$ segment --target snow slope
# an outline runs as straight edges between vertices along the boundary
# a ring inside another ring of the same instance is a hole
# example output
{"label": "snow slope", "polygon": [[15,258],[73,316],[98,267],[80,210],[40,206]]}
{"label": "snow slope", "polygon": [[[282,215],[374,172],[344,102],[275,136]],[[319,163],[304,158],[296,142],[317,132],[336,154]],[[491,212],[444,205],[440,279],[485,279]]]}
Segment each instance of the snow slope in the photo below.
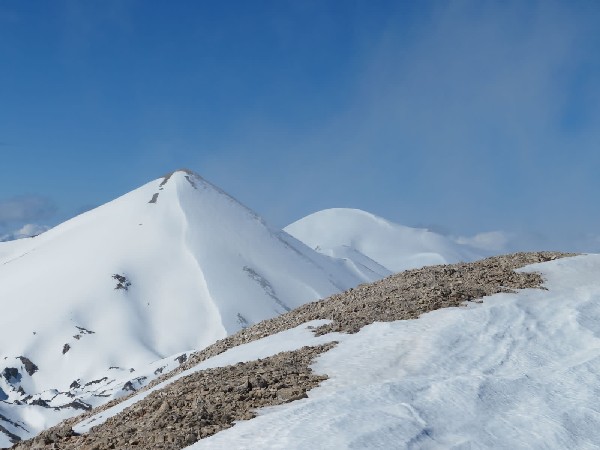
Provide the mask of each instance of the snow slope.
{"label": "snow slope", "polygon": [[382,218],[358,209],[334,208],[320,211],[305,217],[285,227],[285,231],[312,248],[326,255],[359,261],[376,272],[382,273],[386,271],[393,273],[429,265],[452,263],[462,261],[472,261],[489,255],[488,251],[470,246],[425,229],[412,228],[393,223]]}
{"label": "snow slope", "polygon": [[[335,336],[341,344],[319,357],[314,367],[316,372],[329,375],[329,379],[308,393],[308,398],[263,410],[254,420],[238,422],[235,426],[196,443],[189,449],[298,449],[311,448],[334,449],[370,448],[445,449],[514,449],[567,448],[594,449],[600,447],[600,408],[597,400],[600,385],[600,255],[587,255],[539,264],[522,269],[540,271],[546,279],[547,291],[535,289],[487,297],[481,305],[436,310],[416,320],[373,324],[352,335]],[[299,336],[297,347],[310,344],[315,337]],[[273,336],[264,340],[266,345],[276,343]]]}
{"label": "snow slope", "polygon": [[[285,233],[271,228],[259,217],[217,188],[189,171],[178,171],[64,223],[34,238],[0,243],[0,401],[0,425],[23,437],[29,436],[83,407],[100,404],[128,392],[123,388],[145,384],[160,370],[168,369],[177,355],[191,349],[200,349],[248,325],[274,316],[305,303],[379,277],[348,261],[338,260],[319,254]],[[20,422],[23,429],[10,425],[9,421]],[[48,407],[66,407],[58,412]]]}

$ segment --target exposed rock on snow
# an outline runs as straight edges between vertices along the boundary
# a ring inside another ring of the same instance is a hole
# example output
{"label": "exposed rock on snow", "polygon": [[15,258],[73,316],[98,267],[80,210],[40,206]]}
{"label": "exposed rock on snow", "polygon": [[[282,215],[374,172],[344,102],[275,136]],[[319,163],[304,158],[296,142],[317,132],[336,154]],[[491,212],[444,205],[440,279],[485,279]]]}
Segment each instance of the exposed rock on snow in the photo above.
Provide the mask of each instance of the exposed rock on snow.
{"label": "exposed rock on snow", "polygon": [[115,274],[111,277],[116,280],[117,280],[117,284],[114,289],[122,289],[126,291],[128,291],[130,286],[131,286],[131,282],[128,280],[126,276],[118,274]]}
{"label": "exposed rock on snow", "polygon": [[232,426],[234,421],[252,419],[255,415],[254,410],[261,407],[277,405],[305,398],[307,391],[327,377],[314,375],[308,366],[315,356],[332,348],[332,343],[318,347],[307,347],[297,351],[281,353],[272,357],[247,363],[241,363],[231,366],[205,370],[185,377],[165,389],[153,393],[119,415],[92,429],[90,433],[80,436],[76,436],[68,424],[60,425],[49,430],[18,448],[31,448],[54,445],[61,449],[115,448],[120,449],[135,447],[147,449],[178,449]]}
{"label": "exposed rock on snow", "polygon": [[29,358],[23,356],[19,356],[18,358],[24,366],[25,369],[28,375],[31,376],[36,372],[39,370],[37,365],[32,362]]}

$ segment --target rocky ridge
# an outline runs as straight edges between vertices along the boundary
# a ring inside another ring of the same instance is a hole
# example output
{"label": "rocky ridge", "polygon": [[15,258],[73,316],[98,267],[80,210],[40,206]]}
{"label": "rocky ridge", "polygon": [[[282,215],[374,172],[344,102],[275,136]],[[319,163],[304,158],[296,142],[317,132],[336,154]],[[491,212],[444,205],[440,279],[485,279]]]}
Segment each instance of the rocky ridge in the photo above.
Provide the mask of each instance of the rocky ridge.
{"label": "rocky ridge", "polygon": [[[45,431],[34,439],[16,444],[13,448],[53,448],[57,449],[152,448],[178,449],[233,425],[234,420],[251,419],[256,408],[284,403],[301,398],[326,377],[312,374],[310,365],[315,356],[331,348],[332,344],[316,347],[308,347],[252,362],[198,372],[183,378],[152,394],[83,436],[76,435],[71,427],[85,417],[98,413],[97,409],[66,421]],[[174,371],[159,377],[151,386],[230,348],[318,319],[329,319],[332,323],[316,328],[314,333],[323,334],[333,331],[352,333],[373,322],[413,319],[424,313],[446,307],[456,307],[468,301],[478,301],[486,295],[528,288],[543,288],[543,278],[537,273],[514,272],[518,268],[531,264],[575,255],[555,252],[535,252],[505,255],[485,259],[477,262],[425,267],[396,274],[374,283],[362,285],[320,301],[310,303],[290,312],[247,328],[192,355]],[[101,407],[104,409],[124,399],[119,399]]]}

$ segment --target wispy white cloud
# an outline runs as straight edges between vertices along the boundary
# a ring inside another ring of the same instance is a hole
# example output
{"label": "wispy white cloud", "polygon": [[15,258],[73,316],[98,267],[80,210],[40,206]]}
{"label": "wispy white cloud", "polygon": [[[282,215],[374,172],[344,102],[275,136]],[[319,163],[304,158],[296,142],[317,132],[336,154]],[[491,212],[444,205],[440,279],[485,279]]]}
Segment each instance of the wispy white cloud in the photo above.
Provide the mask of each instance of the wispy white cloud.
{"label": "wispy white cloud", "polygon": [[490,232],[483,232],[471,237],[460,237],[455,240],[459,243],[468,245],[472,247],[492,252],[505,252],[508,248],[508,243],[510,242],[511,238],[510,234],[499,231],[494,231]]}
{"label": "wispy white cloud", "polygon": [[36,236],[50,229],[50,227],[43,225],[29,223],[12,232],[0,236],[0,242],[8,241],[13,240]]}
{"label": "wispy white cloud", "polygon": [[537,211],[544,222],[548,206],[569,207],[569,203],[555,194],[559,186],[571,193],[581,186],[580,177],[592,180],[594,173],[577,162],[597,158],[591,142],[599,142],[600,101],[590,101],[577,112],[587,120],[573,133],[565,129],[574,95],[571,84],[590,56],[584,41],[595,21],[554,2],[466,2],[442,2],[411,39],[404,40],[395,27],[389,27],[375,51],[365,78],[357,108],[333,130],[335,134],[352,136],[350,144],[339,152],[338,159],[356,161],[369,158],[395,166],[417,189],[425,189],[438,212],[472,221],[483,211],[493,219],[518,221],[519,215]]}
{"label": "wispy white cloud", "polygon": [[[522,243],[565,241],[600,220],[593,193],[600,187],[596,170],[600,165],[600,67],[597,63],[600,11],[594,2],[533,1],[485,2],[470,0],[451,2],[432,2],[433,8],[406,24],[401,17],[391,17],[376,40],[370,35],[357,54],[355,81],[341,110],[317,128],[298,132],[252,118],[248,132],[231,140],[227,165],[220,159],[206,162],[220,184],[237,186],[247,202],[277,220],[305,205],[304,213],[332,206],[350,206],[366,209],[400,223],[442,223],[456,234],[468,235],[486,229],[504,229],[523,237]],[[251,149],[271,146],[277,160],[264,163],[270,178],[260,174]],[[285,199],[276,204],[269,193],[275,185]],[[240,187],[252,185],[251,177],[262,178],[250,189]],[[541,233],[552,237],[536,239]]]}

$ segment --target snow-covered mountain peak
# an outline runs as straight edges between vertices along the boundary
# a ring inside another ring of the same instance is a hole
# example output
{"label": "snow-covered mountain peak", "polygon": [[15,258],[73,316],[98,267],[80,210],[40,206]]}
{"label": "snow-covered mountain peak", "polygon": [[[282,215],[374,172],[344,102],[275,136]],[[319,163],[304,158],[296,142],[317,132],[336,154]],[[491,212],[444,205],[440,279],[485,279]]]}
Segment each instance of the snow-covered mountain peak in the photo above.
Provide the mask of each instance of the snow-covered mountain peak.
{"label": "snow-covered mountain peak", "polygon": [[[150,204],[157,204],[161,201],[169,201],[178,200],[182,197],[190,196],[195,198],[194,203],[184,202],[180,202],[180,206],[192,207],[196,209],[201,207],[206,209],[206,213],[212,211],[218,214],[224,214],[226,209],[237,209],[242,213],[259,222],[264,226],[269,228],[266,222],[260,216],[233,197],[192,170],[186,169],[179,169],[163,176],[161,179],[155,180],[158,184],[149,201]],[[173,189],[169,195],[163,195],[163,191]],[[204,201],[198,202],[201,196],[207,197]],[[223,217],[215,216],[214,219],[222,221]]]}
{"label": "snow-covered mountain peak", "polygon": [[197,183],[201,183],[207,186],[211,186],[212,188],[221,191],[217,187],[211,184],[197,173],[191,170],[183,168],[173,171],[166,174],[161,178],[159,183],[158,188],[162,190],[165,186],[169,185],[169,182],[172,181],[171,184],[177,183],[177,180],[186,180],[189,187],[197,190]]}
{"label": "snow-covered mountain peak", "polygon": [[[78,216],[38,237],[8,248],[5,255],[0,249],[0,275],[4,279],[0,290],[5,299],[15,299],[18,305],[3,313],[0,320],[7,328],[36,311],[44,316],[60,318],[62,334],[72,333],[61,323],[67,320],[88,329],[105,326],[107,331],[117,324],[126,329],[136,324],[147,338],[140,339],[141,348],[129,353],[157,358],[191,348],[202,347],[248,323],[252,323],[362,281],[343,271],[341,266],[316,254],[297,242],[291,245],[284,233],[272,230],[256,214],[193,172],[178,171],[151,182],[107,204]],[[14,327],[11,342],[16,354],[24,341],[41,355],[43,347],[35,337],[44,329],[57,327],[53,320],[38,326]],[[179,324],[190,315],[205,325],[201,334],[196,331],[197,322],[187,330]],[[126,307],[122,303],[123,295],[132,300]],[[319,263],[333,266],[324,269]]]}
{"label": "snow-covered mountain peak", "polygon": [[[0,400],[32,407],[67,407],[75,400],[95,405],[126,392],[127,383],[149,364],[194,349],[202,348],[246,326],[381,276],[348,262],[319,254],[280,230],[270,227],[255,213],[195,173],[187,170],[179,170],[144,185],[106,204],[78,216],[32,239],[0,243]],[[0,415],[24,420],[20,412],[8,414],[0,404]]]}

